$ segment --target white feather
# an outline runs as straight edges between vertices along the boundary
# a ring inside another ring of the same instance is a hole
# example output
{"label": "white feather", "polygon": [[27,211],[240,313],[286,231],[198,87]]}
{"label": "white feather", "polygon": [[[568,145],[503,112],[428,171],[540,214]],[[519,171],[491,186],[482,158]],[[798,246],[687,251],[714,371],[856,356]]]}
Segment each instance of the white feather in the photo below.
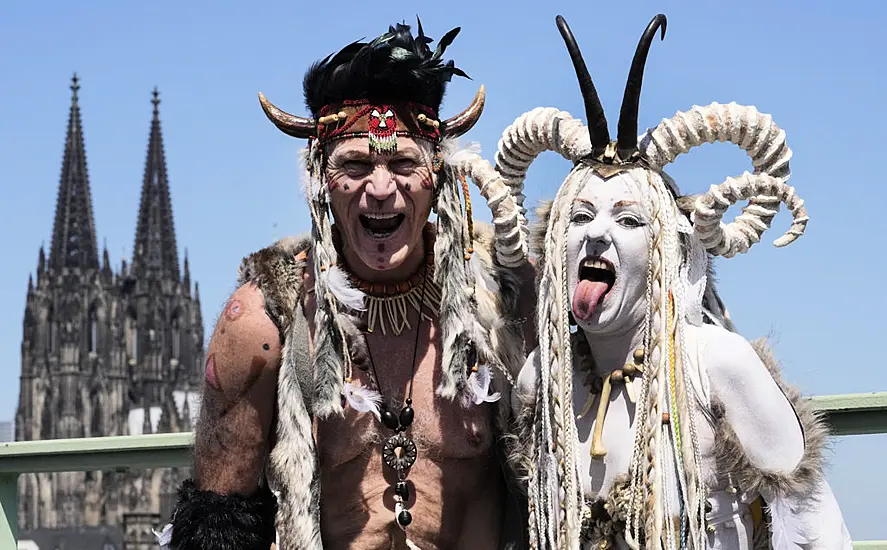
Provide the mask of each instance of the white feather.
{"label": "white feather", "polygon": [[160,533],[152,528],[152,533],[154,534],[157,544],[162,548],[168,548],[171,541],[172,535],[172,524],[166,524]]}
{"label": "white feather", "polygon": [[372,412],[380,422],[381,421],[380,406],[382,400],[381,396],[377,391],[361,386],[356,386],[351,382],[346,382],[344,388],[346,400],[349,406],[360,413]]}
{"label": "white feather", "polygon": [[338,302],[355,311],[363,311],[366,309],[365,302],[365,294],[352,286],[348,278],[338,266],[332,266],[326,271],[327,285],[336,298]]}
{"label": "white feather", "polygon": [[475,142],[471,142],[461,148],[457,141],[453,140],[442,144],[442,150],[445,162],[451,166],[457,166],[463,163],[474,160],[474,155],[480,155],[481,151],[481,147],[479,143]]}
{"label": "white feather", "polygon": [[467,407],[472,401],[476,405],[486,402],[495,402],[499,400],[501,396],[499,392],[488,394],[492,379],[492,370],[486,365],[480,365],[477,372],[473,372],[469,377],[467,382],[469,391],[463,397],[463,403]]}
{"label": "white feather", "polygon": [[768,500],[768,508],[771,518],[771,542],[772,550],[807,550],[816,539],[813,529],[805,523],[803,512],[799,512],[798,507],[791,499],[784,497],[776,497]]}

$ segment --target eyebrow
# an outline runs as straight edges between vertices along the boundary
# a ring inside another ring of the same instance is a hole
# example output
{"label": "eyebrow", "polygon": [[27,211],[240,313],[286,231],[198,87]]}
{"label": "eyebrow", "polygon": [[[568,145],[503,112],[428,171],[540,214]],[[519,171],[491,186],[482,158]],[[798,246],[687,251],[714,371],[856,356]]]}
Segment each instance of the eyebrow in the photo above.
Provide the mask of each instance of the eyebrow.
{"label": "eyebrow", "polygon": [[334,155],[334,159],[335,158],[341,161],[368,160],[370,160],[370,156],[367,152],[356,149],[352,149]]}
{"label": "eyebrow", "polygon": [[[341,162],[354,161],[371,161],[377,156],[360,149],[350,149],[346,151],[334,153],[333,158]],[[391,160],[407,159],[414,160],[418,160],[423,158],[422,152],[416,147],[409,147],[400,148],[394,153],[390,155]]]}
{"label": "eyebrow", "polygon": [[627,200],[623,200],[616,202],[613,207],[616,208],[623,208],[629,206],[635,206],[639,204],[635,201]]}

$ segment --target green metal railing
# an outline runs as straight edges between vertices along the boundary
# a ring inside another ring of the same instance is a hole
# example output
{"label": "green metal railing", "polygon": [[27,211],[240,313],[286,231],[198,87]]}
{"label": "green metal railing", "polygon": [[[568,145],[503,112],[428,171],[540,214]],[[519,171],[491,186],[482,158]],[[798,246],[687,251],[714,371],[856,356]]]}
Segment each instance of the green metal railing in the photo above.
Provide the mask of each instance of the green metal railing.
{"label": "green metal railing", "polygon": [[[171,467],[185,467],[192,464],[191,451],[193,437],[191,433],[176,433],[133,436],[106,437],[16,442],[0,444],[0,507],[3,513],[0,519],[0,550],[14,550],[17,546],[18,479],[20,474],[25,473],[141,469]],[[861,394],[817,396],[811,398],[818,410],[822,411],[836,436],[887,433],[887,392]],[[887,550],[886,540],[853,542],[856,550]]]}

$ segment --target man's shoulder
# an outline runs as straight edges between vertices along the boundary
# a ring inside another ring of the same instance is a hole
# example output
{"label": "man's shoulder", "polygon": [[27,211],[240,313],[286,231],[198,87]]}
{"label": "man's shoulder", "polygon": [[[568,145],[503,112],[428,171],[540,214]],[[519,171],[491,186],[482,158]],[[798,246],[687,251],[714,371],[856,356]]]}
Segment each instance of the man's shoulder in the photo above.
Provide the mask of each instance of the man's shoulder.
{"label": "man's shoulder", "polygon": [[304,279],[304,274],[313,242],[309,234],[282,238],[281,239],[244,257],[240,264],[238,274],[238,285],[253,283],[262,291],[266,302],[266,309],[280,330],[287,329],[292,319],[294,310],[298,302]]}

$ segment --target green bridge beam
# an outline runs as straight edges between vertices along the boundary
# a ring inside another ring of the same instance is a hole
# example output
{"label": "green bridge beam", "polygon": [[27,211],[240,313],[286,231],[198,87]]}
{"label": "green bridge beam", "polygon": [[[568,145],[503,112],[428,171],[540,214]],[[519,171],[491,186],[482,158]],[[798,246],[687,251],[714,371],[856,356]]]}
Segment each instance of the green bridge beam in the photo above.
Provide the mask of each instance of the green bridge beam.
{"label": "green bridge beam", "polygon": [[[18,477],[21,473],[143,469],[171,467],[186,467],[192,465],[193,433],[181,433],[11,442],[0,445],[0,549],[17,548]],[[836,436],[887,433],[887,391],[860,394],[815,396],[810,398],[814,405],[831,427],[832,434]],[[887,540],[854,542],[855,550],[887,550]]]}

